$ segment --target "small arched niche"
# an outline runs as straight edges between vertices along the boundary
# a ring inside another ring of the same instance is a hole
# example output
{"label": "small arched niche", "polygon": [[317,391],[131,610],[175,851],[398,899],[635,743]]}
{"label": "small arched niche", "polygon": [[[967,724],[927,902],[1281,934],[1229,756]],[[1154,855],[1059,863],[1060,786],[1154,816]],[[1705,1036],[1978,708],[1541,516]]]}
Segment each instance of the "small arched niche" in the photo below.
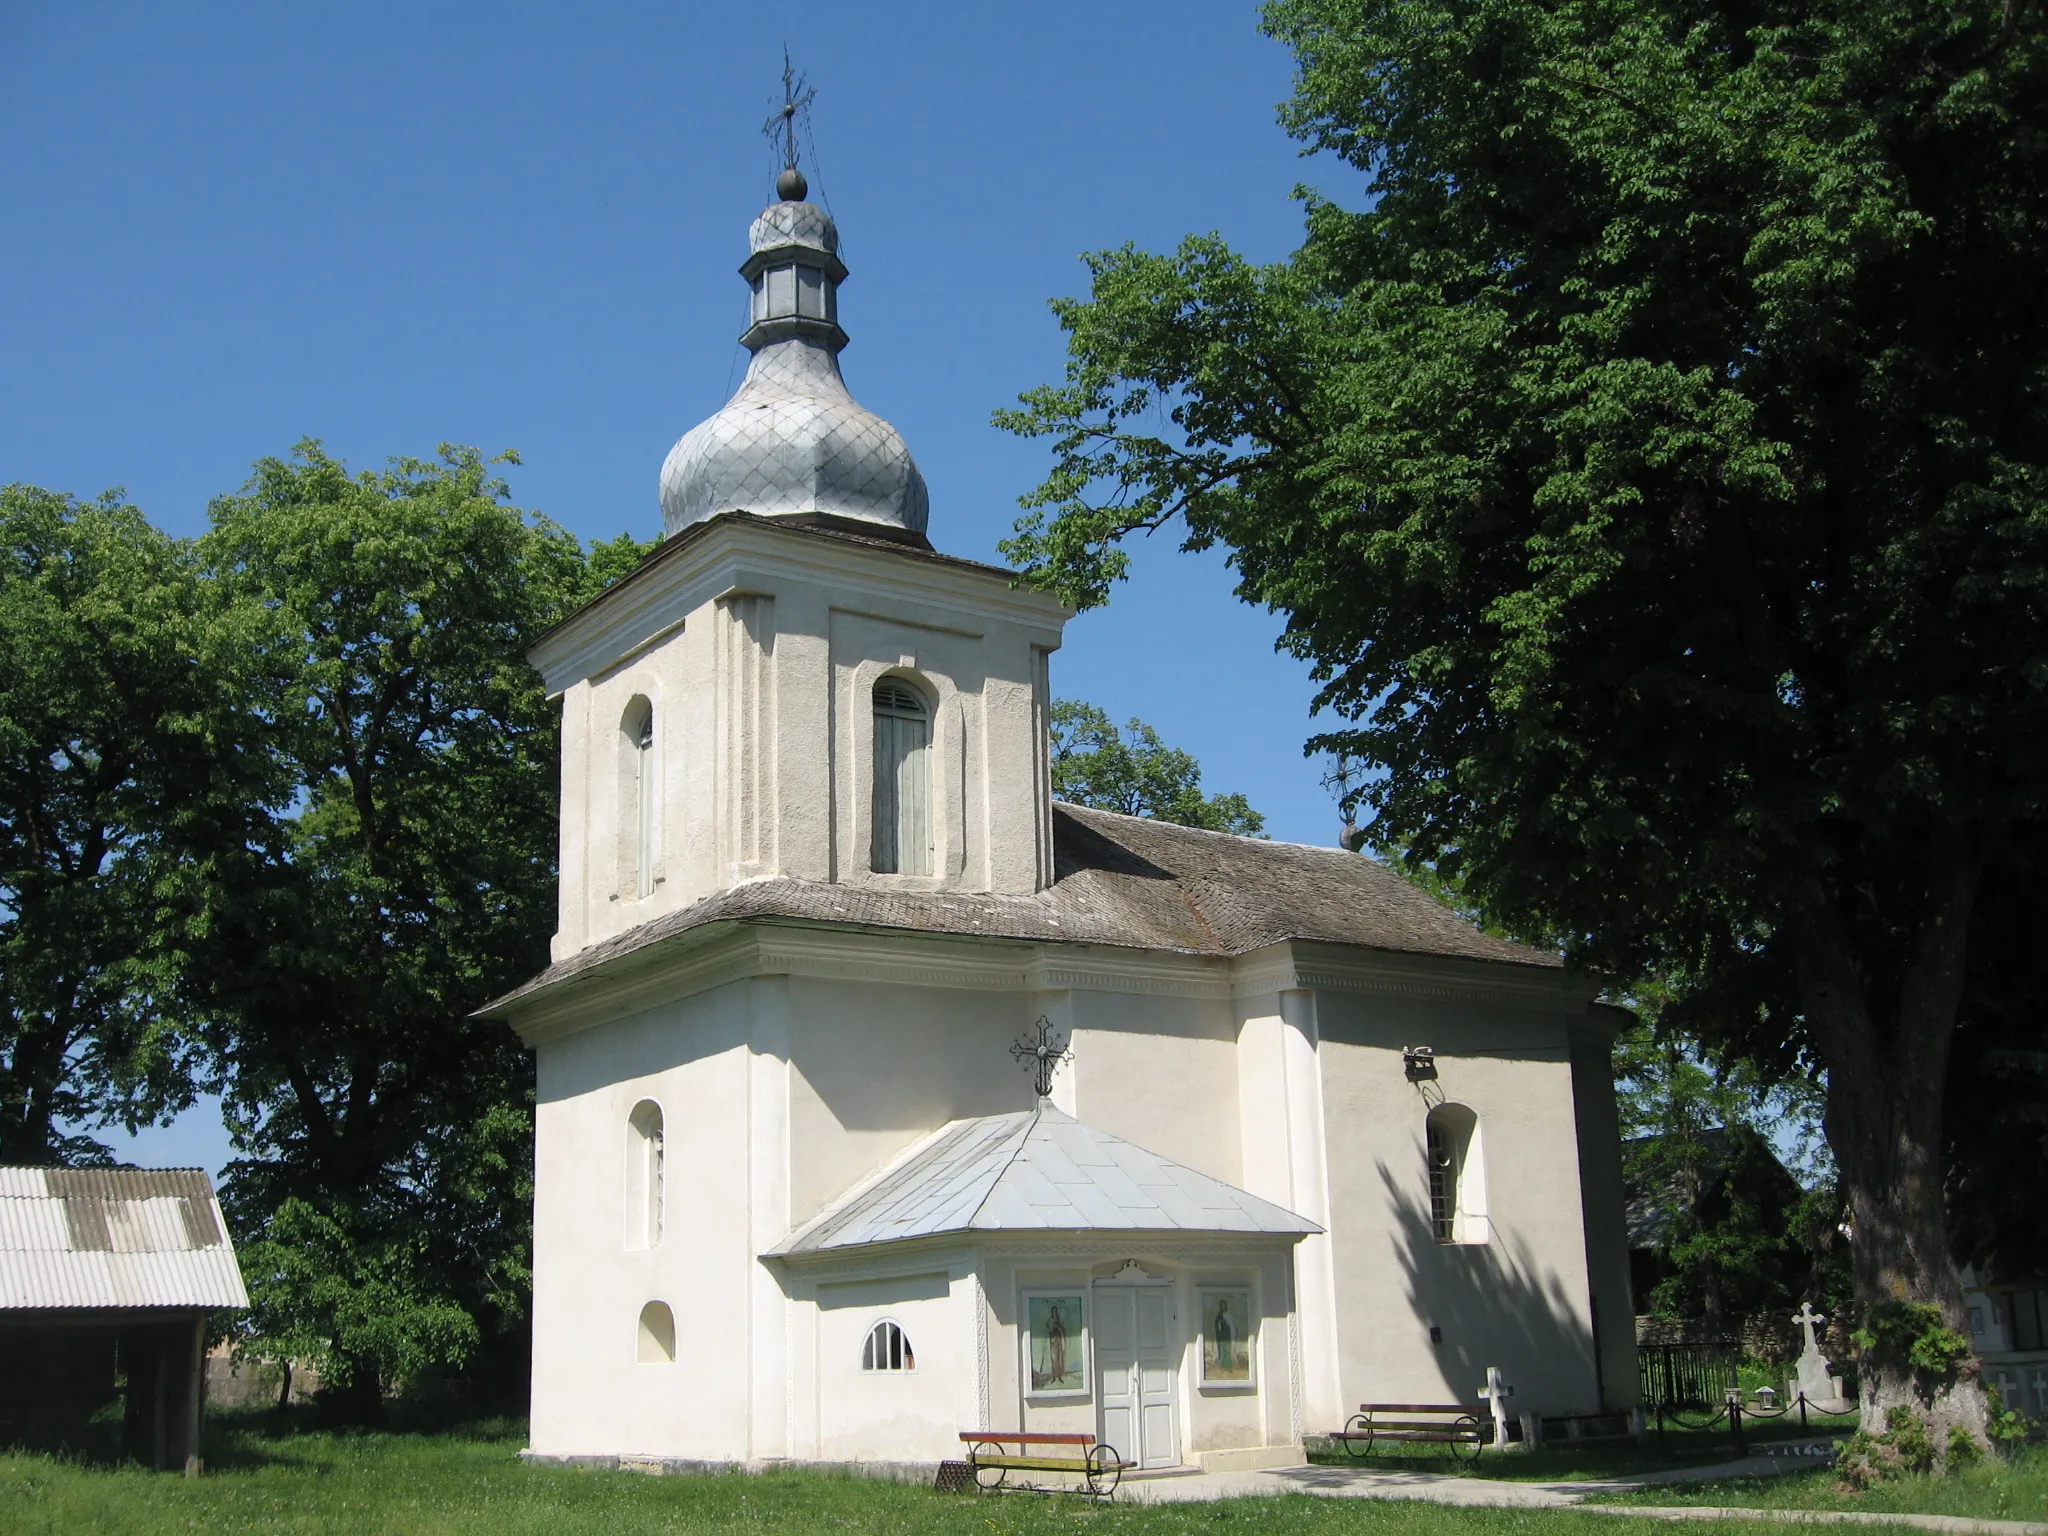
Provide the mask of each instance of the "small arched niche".
{"label": "small arched niche", "polygon": [[671,1308],[662,1300],[649,1301],[642,1309],[639,1318],[637,1360],[643,1364],[673,1364],[675,1359],[675,1324]]}
{"label": "small arched niche", "polygon": [[1486,1198],[1483,1150],[1478,1117],[1468,1106],[1447,1101],[1432,1108],[1426,1120],[1426,1167],[1431,1226],[1436,1241],[1442,1244],[1486,1243],[1491,1235]]}
{"label": "small arched niche", "polygon": [[887,674],[877,680],[872,695],[874,733],[871,868],[877,873],[929,875],[933,868],[932,705],[921,686],[901,674]]}
{"label": "small arched niche", "polygon": [[651,1100],[643,1100],[634,1107],[627,1120],[625,1175],[626,1246],[634,1250],[657,1247],[662,1235],[665,1173],[664,1118],[660,1105]]}
{"label": "small arched niche", "polygon": [[635,695],[622,713],[617,751],[618,765],[618,888],[620,895],[638,899],[652,894],[656,861],[657,779],[655,759],[655,720],[651,700]]}

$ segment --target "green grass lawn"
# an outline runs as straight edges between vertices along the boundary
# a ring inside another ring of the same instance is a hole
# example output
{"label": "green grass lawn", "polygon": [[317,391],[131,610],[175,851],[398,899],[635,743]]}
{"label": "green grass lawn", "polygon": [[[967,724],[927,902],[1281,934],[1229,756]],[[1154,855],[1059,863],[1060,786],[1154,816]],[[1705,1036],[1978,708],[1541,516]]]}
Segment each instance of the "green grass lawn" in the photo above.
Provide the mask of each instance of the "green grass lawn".
{"label": "green grass lawn", "polygon": [[1766,1479],[1748,1479],[1647,1489],[1640,1493],[1596,1495],[1600,1503],[1832,1509],[1919,1513],[2042,1522],[2048,1522],[2048,1447],[2036,1445],[1945,1478],[1908,1478],[1879,1485],[1857,1496],[1838,1492],[1833,1471],[1822,1467]]}
{"label": "green grass lawn", "polygon": [[[1425,1504],[1293,1497],[1154,1507],[1096,1506],[1072,1498],[941,1496],[920,1488],[810,1473],[700,1477],[658,1477],[525,1466],[517,1460],[523,1427],[506,1423],[440,1434],[299,1433],[224,1419],[210,1427],[208,1475],[199,1480],[24,1454],[0,1454],[0,1531],[3,1535],[276,1532],[302,1536],[585,1536],[707,1532],[947,1533],[951,1536],[1200,1532],[1320,1536],[1669,1536],[1669,1525],[1564,1511],[1465,1510]],[[1864,1508],[1922,1508],[2040,1518],[2040,1493],[2048,1478],[2039,1456],[1924,1497],[1861,1501]],[[1714,1490],[1705,1502],[1781,1502],[1783,1483]],[[1783,1534],[1784,1527],[1736,1521],[1724,1530]],[[1685,1495],[1664,1489],[1657,1500],[1675,1503]]]}
{"label": "green grass lawn", "polygon": [[0,1454],[0,1532],[13,1536],[50,1533],[277,1532],[308,1536],[412,1536],[637,1536],[641,1533],[874,1532],[1004,1536],[1080,1531],[1148,1536],[1171,1532],[1372,1533],[1412,1536],[1646,1536],[1653,1523],[1548,1512],[1465,1511],[1434,1506],[1294,1497],[1147,1508],[1038,1496],[941,1496],[922,1488],[808,1473],[761,1476],[658,1477],[525,1466],[516,1459],[524,1435],[515,1424],[433,1435],[290,1433],[224,1420],[211,1427],[208,1475],[196,1481],[129,1468],[92,1467],[42,1456]]}

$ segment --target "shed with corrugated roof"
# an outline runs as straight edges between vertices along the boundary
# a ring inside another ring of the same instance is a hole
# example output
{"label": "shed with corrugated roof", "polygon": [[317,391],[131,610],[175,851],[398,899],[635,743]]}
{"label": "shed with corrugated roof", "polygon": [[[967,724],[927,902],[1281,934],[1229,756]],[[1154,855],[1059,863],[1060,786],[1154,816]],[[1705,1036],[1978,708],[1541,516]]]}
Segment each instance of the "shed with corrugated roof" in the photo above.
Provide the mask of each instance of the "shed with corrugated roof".
{"label": "shed with corrugated roof", "polygon": [[248,1306],[247,1292],[208,1174],[198,1169],[66,1169],[0,1166],[0,1441],[66,1448],[198,1471],[207,1331],[215,1312]]}

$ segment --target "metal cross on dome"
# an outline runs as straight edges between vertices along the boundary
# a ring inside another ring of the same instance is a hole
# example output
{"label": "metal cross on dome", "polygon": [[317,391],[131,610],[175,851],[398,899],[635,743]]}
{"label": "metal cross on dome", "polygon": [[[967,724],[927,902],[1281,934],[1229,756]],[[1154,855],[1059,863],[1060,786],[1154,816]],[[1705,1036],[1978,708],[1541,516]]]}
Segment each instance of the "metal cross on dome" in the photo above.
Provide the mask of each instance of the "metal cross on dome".
{"label": "metal cross on dome", "polygon": [[1017,1040],[1010,1050],[1013,1058],[1033,1070],[1036,1095],[1042,1099],[1049,1097],[1054,1075],[1059,1067],[1072,1060],[1072,1052],[1067,1049],[1065,1040],[1055,1032],[1047,1017],[1041,1016],[1035,1027],[1035,1037],[1028,1033]]}
{"label": "metal cross on dome", "polygon": [[772,145],[781,150],[784,170],[796,170],[798,163],[796,123],[799,114],[805,115],[807,122],[809,108],[816,94],[815,89],[809,85],[806,77],[794,71],[785,46],[783,77],[784,101],[763,124],[763,132]]}

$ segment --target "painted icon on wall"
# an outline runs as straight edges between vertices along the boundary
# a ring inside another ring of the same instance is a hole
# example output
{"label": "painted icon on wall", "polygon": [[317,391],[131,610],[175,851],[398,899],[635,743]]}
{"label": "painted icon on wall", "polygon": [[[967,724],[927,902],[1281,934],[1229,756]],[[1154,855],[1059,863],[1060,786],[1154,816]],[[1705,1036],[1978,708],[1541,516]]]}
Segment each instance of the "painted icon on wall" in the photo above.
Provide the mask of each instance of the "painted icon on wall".
{"label": "painted icon on wall", "polygon": [[1087,1392],[1086,1378],[1083,1298],[1080,1292],[1038,1292],[1025,1295],[1030,1392],[1036,1393]]}
{"label": "painted icon on wall", "polygon": [[1201,1381],[1204,1386],[1250,1386],[1253,1382],[1253,1356],[1252,1343],[1256,1322],[1252,1311],[1251,1292],[1246,1288],[1198,1288],[1198,1314],[1201,1320]]}

